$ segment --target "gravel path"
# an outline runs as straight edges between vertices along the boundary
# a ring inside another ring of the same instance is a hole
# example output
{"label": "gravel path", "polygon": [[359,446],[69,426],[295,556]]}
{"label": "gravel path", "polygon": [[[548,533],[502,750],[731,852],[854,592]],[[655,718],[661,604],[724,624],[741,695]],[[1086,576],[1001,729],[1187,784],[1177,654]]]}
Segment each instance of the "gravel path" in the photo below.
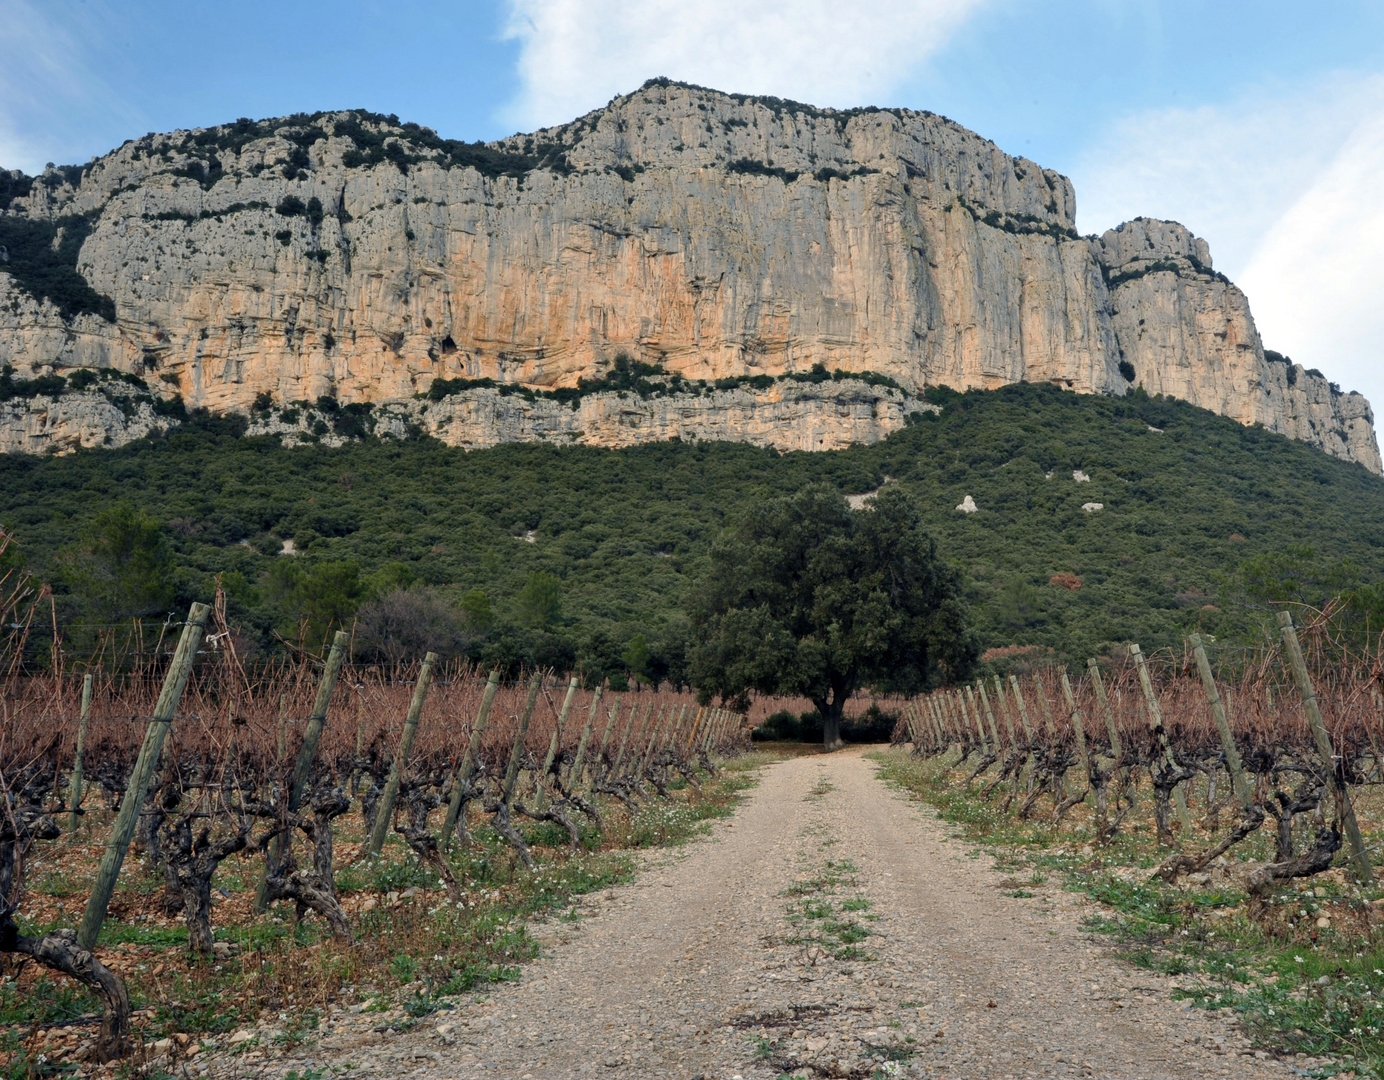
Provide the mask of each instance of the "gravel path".
{"label": "gravel path", "polygon": [[628,884],[586,898],[580,924],[547,923],[545,957],[526,968],[522,979],[432,1018],[407,1035],[376,1033],[343,1017],[298,1061],[279,1068],[352,1064],[354,1076],[537,1079],[588,1076],[762,1080],[788,1073],[829,1077],[910,1076],[970,1078],[1107,1077],[1287,1077],[1286,1063],[1257,1060],[1221,1019],[1169,999],[1166,979],[1130,967],[1079,927],[1087,902],[1048,886],[1033,897],[1006,897],[1004,877],[952,839],[931,812],[885,787],[859,749],[771,765],[732,820],[714,825],[714,834]]}

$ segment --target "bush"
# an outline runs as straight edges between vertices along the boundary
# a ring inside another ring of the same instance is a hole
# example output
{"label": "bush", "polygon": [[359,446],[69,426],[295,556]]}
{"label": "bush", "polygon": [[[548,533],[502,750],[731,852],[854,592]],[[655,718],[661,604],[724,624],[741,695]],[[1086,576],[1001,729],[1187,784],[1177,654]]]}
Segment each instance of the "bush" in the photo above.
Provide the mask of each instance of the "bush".
{"label": "bush", "polygon": [[876,703],[872,703],[863,714],[853,718],[846,718],[841,725],[842,738],[848,743],[886,743],[890,741],[898,720],[898,714],[882,711]]}
{"label": "bush", "polygon": [[748,158],[740,158],[730,163],[727,167],[730,172],[739,174],[752,175],[761,175],[775,177],[787,183],[793,183],[801,174],[796,171],[788,170]]}
{"label": "bush", "polygon": [[394,665],[404,661],[419,659],[430,650],[443,659],[461,655],[469,644],[462,615],[443,600],[436,591],[425,587],[415,586],[406,589],[398,587],[364,603],[359,609],[356,636],[356,654],[366,659]]}
{"label": "bush", "polygon": [[298,196],[290,194],[284,197],[275,208],[278,215],[289,217],[306,215],[308,207]]}
{"label": "bush", "polygon": [[63,377],[54,375],[42,376],[29,380],[14,380],[13,375],[13,366],[6,364],[0,371],[0,402],[16,398],[31,398],[37,396],[53,397],[62,393],[67,387],[68,383]]}
{"label": "bush", "polygon": [[753,741],[816,741],[820,739],[820,716],[818,718],[816,739],[804,737],[800,718],[788,710],[780,710],[770,715],[761,725],[752,730],[751,737]]}
{"label": "bush", "polygon": [[95,370],[88,368],[83,368],[77,370],[67,377],[67,385],[70,390],[79,391],[87,389],[99,381],[99,375]]}
{"label": "bush", "polygon": [[1134,366],[1128,360],[1121,360],[1117,366],[1122,376],[1127,382],[1132,383],[1135,381],[1136,373]]}

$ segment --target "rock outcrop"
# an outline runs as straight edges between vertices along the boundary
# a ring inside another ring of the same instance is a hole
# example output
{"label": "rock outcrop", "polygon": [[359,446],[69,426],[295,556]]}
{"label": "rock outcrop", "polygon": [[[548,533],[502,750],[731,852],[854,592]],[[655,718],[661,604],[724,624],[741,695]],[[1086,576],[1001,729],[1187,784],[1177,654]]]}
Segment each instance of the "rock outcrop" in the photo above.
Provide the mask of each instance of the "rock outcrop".
{"label": "rock outcrop", "polygon": [[[82,168],[0,183],[0,243],[13,234],[28,245],[0,267],[0,360],[25,378],[87,366],[138,374],[161,394],[222,412],[326,398],[390,406],[401,414],[440,377],[553,390],[604,376],[622,354],[690,381],[806,373],[816,366],[886,376],[912,393],[931,385],[991,388],[1020,380],[1049,381],[1080,392],[1121,394],[1138,384],[1280,432],[1380,471],[1368,403],[1265,356],[1242,292],[1212,270],[1207,246],[1176,224],[1136,220],[1098,239],[1077,237],[1071,182],[934,114],[904,110],[828,110],[657,81],[567,125],[486,145],[454,143],[392,118],[341,112],[143,137]],[[690,425],[650,407],[637,425],[616,423],[589,397],[559,424],[543,407],[468,391],[439,436],[470,446],[567,430],[609,445],[695,430],[778,445],[840,445],[895,421],[844,417],[823,428],[823,398],[756,392],[754,403],[691,406]],[[48,296],[32,272],[34,237],[50,239],[41,260],[73,251],[72,288]]]}
{"label": "rock outcrop", "polygon": [[155,433],[163,433],[178,423],[177,419],[157,414],[153,400],[147,396],[95,391],[77,391],[0,401],[0,453],[60,454],[81,448],[115,448]]}
{"label": "rock outcrop", "polygon": [[[415,430],[456,446],[477,449],[517,440],[618,447],[668,439],[739,441],[786,451],[832,450],[879,441],[908,424],[910,415],[941,410],[897,389],[870,386],[857,380],[847,379],[815,384],[780,382],[767,389],[739,388],[702,394],[675,393],[644,398],[634,394],[596,393],[584,396],[573,406],[549,399],[536,399],[485,388],[449,395],[438,401],[412,400],[387,403],[372,410],[364,424],[377,437],[405,438]],[[288,447],[312,439],[330,445],[344,440],[332,415],[317,409],[266,412],[253,418],[246,434],[279,436]]]}

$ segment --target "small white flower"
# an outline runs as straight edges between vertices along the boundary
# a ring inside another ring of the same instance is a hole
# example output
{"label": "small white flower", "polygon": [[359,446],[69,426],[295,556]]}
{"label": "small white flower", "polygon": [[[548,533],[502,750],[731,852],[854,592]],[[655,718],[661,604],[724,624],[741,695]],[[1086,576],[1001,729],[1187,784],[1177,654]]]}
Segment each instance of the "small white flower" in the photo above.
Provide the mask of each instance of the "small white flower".
{"label": "small white flower", "polygon": [[1295,955],[1293,959],[1297,963],[1304,963],[1304,958],[1300,956]]}

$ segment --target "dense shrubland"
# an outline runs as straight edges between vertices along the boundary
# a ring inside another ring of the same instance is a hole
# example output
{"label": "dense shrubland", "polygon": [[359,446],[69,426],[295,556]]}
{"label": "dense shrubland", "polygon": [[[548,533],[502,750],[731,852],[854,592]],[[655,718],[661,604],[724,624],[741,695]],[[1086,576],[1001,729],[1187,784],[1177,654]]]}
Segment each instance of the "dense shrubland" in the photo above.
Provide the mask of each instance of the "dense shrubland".
{"label": "dense shrubland", "polygon": [[[1291,596],[1319,606],[1334,595],[1348,599],[1339,616],[1354,626],[1378,628],[1384,558],[1384,480],[1298,443],[1168,400],[1079,397],[1037,385],[989,392],[929,392],[944,412],[926,416],[881,444],[825,454],[781,453],[739,444],[654,443],[618,451],[516,444],[470,453],[424,439],[285,449],[269,438],[241,438],[242,419],[195,416],[166,438],[56,459],[0,458],[0,523],[13,532],[27,565],[51,585],[69,648],[92,646],[103,631],[136,615],[147,622],[209,591],[212,575],[221,574],[248,649],[267,653],[324,633],[393,591],[438,598],[457,614],[444,636],[468,656],[515,670],[522,664],[579,665],[601,676],[683,680],[688,628],[684,612],[689,583],[702,573],[713,541],[749,508],[817,481],[859,494],[891,482],[914,495],[942,558],[958,569],[984,645],[1001,666],[1048,655],[1079,659],[1131,638],[1157,648],[1192,628],[1221,637],[1257,638],[1269,602]],[[124,582],[104,554],[114,513],[148,545],[145,577]],[[33,628],[30,659],[47,655],[47,629]],[[954,509],[969,493],[980,511],[964,515]]]}

